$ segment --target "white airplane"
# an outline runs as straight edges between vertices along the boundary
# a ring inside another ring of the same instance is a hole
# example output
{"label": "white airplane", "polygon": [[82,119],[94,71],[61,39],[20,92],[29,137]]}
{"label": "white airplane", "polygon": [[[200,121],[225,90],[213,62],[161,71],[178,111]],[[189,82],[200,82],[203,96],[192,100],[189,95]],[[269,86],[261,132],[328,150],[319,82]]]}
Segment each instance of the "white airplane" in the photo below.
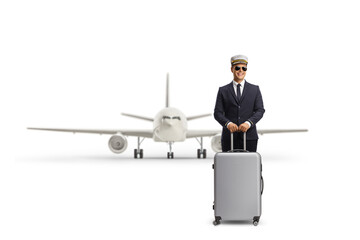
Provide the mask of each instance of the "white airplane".
{"label": "white airplane", "polygon": [[[78,133],[84,133],[107,134],[113,135],[109,140],[108,144],[111,151],[117,154],[124,152],[127,148],[128,145],[126,137],[133,136],[138,138],[137,147],[134,151],[134,158],[143,158],[143,149],[139,148],[145,138],[151,138],[156,142],[166,142],[169,146],[169,151],[167,154],[167,158],[174,158],[174,154],[172,150],[172,146],[174,142],[182,142],[189,138],[196,138],[200,145],[200,149],[197,149],[197,158],[206,158],[206,149],[203,148],[203,137],[212,137],[211,146],[214,152],[221,152],[221,130],[189,130],[187,126],[188,121],[213,115],[211,114],[205,114],[187,117],[178,109],[169,106],[169,74],[167,74],[166,91],[166,103],[164,108],[158,112],[154,118],[124,113],[122,115],[135,118],[153,122],[153,129],[145,130],[99,129],[69,129],[47,128],[26,128],[30,130],[39,130],[54,131]],[[274,129],[272,130],[258,130],[258,134],[291,132],[305,132],[309,130],[305,129],[294,129],[280,130]]]}

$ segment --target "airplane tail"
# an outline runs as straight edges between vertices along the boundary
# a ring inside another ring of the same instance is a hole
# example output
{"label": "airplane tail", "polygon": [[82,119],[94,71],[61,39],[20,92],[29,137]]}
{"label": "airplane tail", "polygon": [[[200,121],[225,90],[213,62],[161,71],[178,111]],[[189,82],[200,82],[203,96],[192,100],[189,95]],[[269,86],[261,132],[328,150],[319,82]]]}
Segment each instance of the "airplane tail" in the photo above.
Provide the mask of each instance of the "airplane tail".
{"label": "airplane tail", "polygon": [[[167,73],[166,90],[166,101],[165,106],[166,108],[170,107],[169,100],[169,73]],[[213,115],[211,114],[201,114],[203,115],[199,115],[187,117],[187,119],[188,121],[209,116]]]}
{"label": "airplane tail", "polygon": [[[144,116],[137,115],[125,113],[120,113],[125,116],[139,119],[153,122],[154,120],[154,118],[151,118]],[[170,107],[169,100],[169,73],[167,73],[166,89],[166,93],[165,106],[166,108]],[[196,116],[195,118],[197,118]]]}
{"label": "airplane tail", "polygon": [[166,101],[165,106],[166,108],[170,107],[169,102],[169,73],[167,73],[166,89]]}

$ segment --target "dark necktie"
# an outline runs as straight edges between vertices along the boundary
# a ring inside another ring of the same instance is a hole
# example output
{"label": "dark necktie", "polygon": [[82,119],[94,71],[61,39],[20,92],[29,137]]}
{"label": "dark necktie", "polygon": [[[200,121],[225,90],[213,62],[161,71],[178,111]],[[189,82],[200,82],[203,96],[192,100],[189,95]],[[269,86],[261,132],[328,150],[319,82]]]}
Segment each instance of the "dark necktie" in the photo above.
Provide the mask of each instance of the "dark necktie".
{"label": "dark necktie", "polygon": [[240,88],[241,84],[237,84],[237,98],[239,101],[240,103],[241,93]]}

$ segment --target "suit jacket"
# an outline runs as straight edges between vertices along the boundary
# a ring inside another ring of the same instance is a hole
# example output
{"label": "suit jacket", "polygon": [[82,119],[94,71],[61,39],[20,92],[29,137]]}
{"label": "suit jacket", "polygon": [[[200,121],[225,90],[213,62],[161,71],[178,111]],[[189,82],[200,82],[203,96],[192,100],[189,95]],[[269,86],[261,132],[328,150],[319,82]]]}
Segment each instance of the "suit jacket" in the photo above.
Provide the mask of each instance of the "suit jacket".
{"label": "suit jacket", "polygon": [[258,139],[258,136],[256,127],[256,123],[262,118],[265,111],[263,104],[262,96],[259,87],[255,85],[249,83],[245,81],[243,92],[239,101],[236,96],[233,85],[233,82],[222,87],[220,87],[217,96],[216,103],[214,111],[214,116],[217,121],[223,126],[222,135],[222,145],[223,149],[230,149],[230,132],[227,128],[226,125],[229,121],[239,125],[247,121],[251,122],[251,126],[247,133],[247,140],[254,140]]}

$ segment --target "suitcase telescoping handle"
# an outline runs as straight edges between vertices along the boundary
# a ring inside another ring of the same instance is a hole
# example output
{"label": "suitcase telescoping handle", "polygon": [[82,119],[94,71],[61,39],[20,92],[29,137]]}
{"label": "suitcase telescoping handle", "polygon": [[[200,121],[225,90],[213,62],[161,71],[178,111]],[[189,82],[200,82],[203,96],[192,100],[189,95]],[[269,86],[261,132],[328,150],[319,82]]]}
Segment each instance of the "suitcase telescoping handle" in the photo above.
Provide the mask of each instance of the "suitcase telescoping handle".
{"label": "suitcase telescoping handle", "polygon": [[243,133],[244,139],[243,137],[244,146],[243,144],[244,149],[236,149],[234,150],[233,138],[233,134],[231,131],[231,150],[228,152],[249,152],[246,149],[246,132],[243,132]]}

